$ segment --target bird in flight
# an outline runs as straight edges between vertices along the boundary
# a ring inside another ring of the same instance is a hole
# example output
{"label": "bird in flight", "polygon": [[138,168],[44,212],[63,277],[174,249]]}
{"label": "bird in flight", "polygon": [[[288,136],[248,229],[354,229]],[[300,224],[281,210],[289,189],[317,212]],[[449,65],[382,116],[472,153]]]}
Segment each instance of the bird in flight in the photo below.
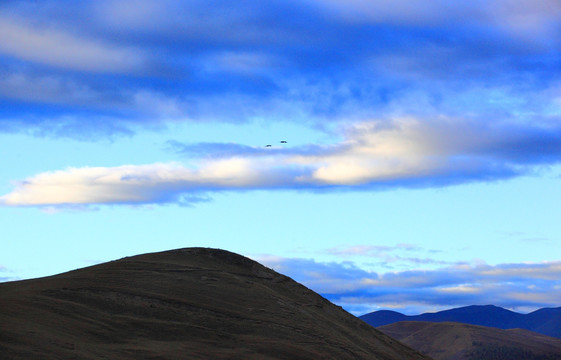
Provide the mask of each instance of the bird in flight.
{"label": "bird in flight", "polygon": [[273,146],[269,144],[264,147],[271,147]]}
{"label": "bird in flight", "polygon": [[279,142],[281,143],[285,143],[286,145],[287,141],[283,140]]}

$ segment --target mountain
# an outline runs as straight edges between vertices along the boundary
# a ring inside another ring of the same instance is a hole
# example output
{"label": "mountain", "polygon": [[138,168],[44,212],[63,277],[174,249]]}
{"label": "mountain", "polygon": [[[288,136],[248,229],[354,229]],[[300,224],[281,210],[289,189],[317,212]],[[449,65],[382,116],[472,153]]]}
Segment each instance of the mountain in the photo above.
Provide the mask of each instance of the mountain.
{"label": "mountain", "polygon": [[546,335],[561,338],[561,307],[555,308],[546,308],[540,309],[528,314],[521,314],[491,305],[481,306],[477,305],[463,307],[432,313],[425,313],[420,315],[408,316],[397,312],[384,310],[374,312],[360,316],[361,319],[375,327],[386,325],[400,321],[456,322],[506,329],[520,328],[540,333]]}
{"label": "mountain", "polygon": [[379,329],[388,335],[432,357],[436,360],[544,360],[561,359],[561,339],[551,337],[521,329],[513,329],[509,330],[450,322],[439,322],[405,321],[379,327]]}
{"label": "mountain", "polygon": [[187,248],[126,258],[49,277],[0,284],[0,354],[2,359],[298,359],[429,359],[423,355],[380,332],[298,283],[245,257],[222,250],[199,248]]}

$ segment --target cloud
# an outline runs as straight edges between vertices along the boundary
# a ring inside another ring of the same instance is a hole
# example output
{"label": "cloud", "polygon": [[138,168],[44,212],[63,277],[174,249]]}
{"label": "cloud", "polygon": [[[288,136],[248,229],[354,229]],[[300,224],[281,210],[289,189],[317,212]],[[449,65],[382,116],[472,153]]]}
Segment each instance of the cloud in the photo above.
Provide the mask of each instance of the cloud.
{"label": "cloud", "polygon": [[467,3],[458,3],[445,0],[439,0],[428,3],[418,0],[376,1],[352,0],[348,1],[334,0],[312,0],[320,6],[326,8],[332,16],[355,22],[377,23],[419,27],[432,26],[449,26],[454,23],[466,26],[477,26],[489,28],[495,27],[505,32],[512,37],[522,37],[526,40],[539,42],[541,38],[550,38],[554,37],[558,21],[561,16],[561,7],[557,1],[551,0],[539,2],[528,0],[508,0],[474,1]]}
{"label": "cloud", "polygon": [[369,259],[375,259],[379,260],[376,264],[385,268],[394,268],[396,265],[407,264],[408,267],[412,265],[418,266],[423,265],[450,265],[450,262],[439,260],[429,257],[413,256],[417,253],[434,253],[439,251],[433,250],[428,250],[412,244],[405,244],[403,243],[392,246],[374,245],[356,245],[348,247],[342,247],[327,249],[326,253],[340,258],[361,257],[365,257]]}
{"label": "cloud", "polygon": [[187,153],[216,152],[215,156],[208,156],[189,166],[178,163],[75,168],[43,173],[15,183],[15,190],[0,198],[3,204],[14,206],[48,206],[78,204],[141,204],[179,202],[186,198],[215,191],[260,189],[330,190],[334,189],[379,190],[396,187],[414,187],[443,186],[474,181],[489,181],[527,174],[538,166],[557,163],[561,158],[561,128],[545,129],[535,126],[516,126],[497,124],[487,124],[445,119],[426,121],[408,118],[389,121],[376,121],[357,123],[345,131],[345,139],[337,144],[288,149],[256,148],[234,144],[202,144],[182,147],[177,144],[171,144]]}
{"label": "cloud", "polygon": [[169,119],[179,120],[190,116],[188,100],[148,89],[136,88],[116,87],[112,84],[88,82],[78,76],[62,76],[56,73],[38,74],[27,71],[16,71],[0,70],[0,101],[13,103],[9,106],[0,107],[0,132],[25,132],[32,135],[68,138],[93,141],[102,138],[113,138],[117,136],[132,136],[138,128],[151,129],[163,128]]}
{"label": "cloud", "polygon": [[415,245],[402,243],[392,246],[370,245],[358,245],[347,247],[343,247],[328,249],[327,252],[334,255],[343,256],[378,256],[386,253],[400,250],[411,251],[415,251],[421,249]]}
{"label": "cloud", "polygon": [[210,143],[206,142],[191,144],[186,144],[176,141],[170,140],[167,144],[169,148],[181,155],[189,157],[218,158],[224,158],[237,156],[258,157],[284,157],[292,155],[296,156],[307,155],[312,156],[325,151],[325,147],[318,145],[306,145],[295,147],[288,147],[288,145],[280,145],[276,143],[264,144],[260,147],[251,146],[234,143]]}
{"label": "cloud", "polygon": [[[69,113],[81,113],[96,111],[96,114],[120,113],[123,118],[134,113],[161,117],[167,117],[179,118],[186,115],[186,104],[177,98],[167,96],[162,93],[141,89],[117,89],[93,85],[73,77],[62,77],[56,74],[46,75],[39,75],[23,72],[16,72],[0,71],[0,96],[10,99],[27,103],[41,103],[51,105],[65,105],[81,109]],[[65,123],[62,121],[49,121],[53,123]],[[121,123],[127,119],[120,119]],[[77,115],[66,115],[70,117]]]}
{"label": "cloud", "polygon": [[264,256],[257,259],[268,266],[293,278],[357,315],[384,308],[389,308],[413,314],[435,309],[440,309],[477,304],[493,304],[507,308],[532,309],[543,307],[558,306],[558,300],[561,293],[561,261],[537,263],[501,264],[495,266],[484,264],[459,264],[450,265],[433,270],[424,270],[378,273],[364,270],[350,262],[338,263],[334,262],[328,263],[317,262],[311,259],[298,259]]}
{"label": "cloud", "polygon": [[19,278],[11,276],[4,276],[12,272],[14,272],[4,266],[0,265],[0,282],[14,281],[19,280]]}
{"label": "cloud", "polygon": [[222,158],[236,156],[269,156],[275,153],[283,153],[285,149],[276,149],[263,147],[259,148],[242,144],[230,143],[207,143],[185,144],[175,141],[169,141],[168,144],[171,149],[178,153],[188,156],[193,156],[215,158]]}
{"label": "cloud", "polygon": [[448,1],[434,1],[428,4],[419,0],[377,1],[351,0],[352,1],[332,0],[314,0],[317,4],[325,8],[334,16],[340,17],[348,21],[397,24],[404,25],[426,25],[432,23],[441,23],[447,21],[451,18],[457,18],[461,17],[462,12],[468,12],[465,16],[469,15],[471,8],[475,8],[478,4],[476,0],[474,5],[455,4],[451,6]]}
{"label": "cloud", "polygon": [[[169,121],[247,122],[257,118],[269,121],[292,121],[313,126],[361,121],[374,117],[465,116],[494,120],[514,119],[521,122],[557,121],[559,114],[559,41],[556,35],[561,8],[554,0],[539,2],[506,0],[480,1],[459,4],[441,0],[428,3],[416,0],[383,1],[339,0],[279,1],[266,2],[194,1],[187,2],[142,0],[128,1],[104,0],[63,3],[51,1],[37,2],[3,2],[0,6],[0,42],[1,94],[0,130],[67,136],[63,131],[49,133],[48,127],[67,128],[66,120],[83,117],[84,131],[88,130],[93,117],[83,116],[84,111],[100,112],[116,125],[96,132],[94,138],[135,132],[138,128]],[[12,118],[23,119],[14,125]]]}
{"label": "cloud", "polygon": [[0,16],[0,53],[15,57],[24,60],[71,70],[94,72],[109,72],[128,73],[138,71],[144,66],[145,56],[139,50],[131,48],[125,48],[105,43],[101,41],[77,37],[76,35],[48,26],[35,26],[4,16]]}
{"label": "cloud", "polygon": [[43,173],[17,184],[19,190],[3,197],[2,201],[8,205],[59,205],[82,204],[131,204],[181,202],[183,193],[192,193],[196,194],[203,191],[227,189],[242,189],[260,186],[274,185],[273,172],[261,174],[249,161],[239,158],[234,158],[210,163],[196,170],[177,164],[128,165],[110,168],[95,167],[81,168],[72,168],[67,170]]}
{"label": "cloud", "polygon": [[[78,115],[77,114],[47,117],[31,115],[24,118],[18,117],[9,117],[0,122],[0,130],[9,133],[21,132],[22,128],[27,130],[27,133],[37,136],[52,136],[62,138],[70,138],[74,140],[89,141],[96,140],[100,138],[112,139],[117,136],[133,136],[133,131],[122,122],[110,116],[100,115],[94,115],[88,112]],[[29,123],[34,124],[32,128]]]}

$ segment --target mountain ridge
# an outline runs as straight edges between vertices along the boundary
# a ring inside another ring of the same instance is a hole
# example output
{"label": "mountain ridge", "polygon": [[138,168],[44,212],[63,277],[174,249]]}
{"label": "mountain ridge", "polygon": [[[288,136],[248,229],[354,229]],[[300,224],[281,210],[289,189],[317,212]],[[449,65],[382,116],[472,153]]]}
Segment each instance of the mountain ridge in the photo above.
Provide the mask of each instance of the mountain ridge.
{"label": "mountain ridge", "polygon": [[472,305],[463,307],[451,309],[433,313],[425,313],[418,315],[406,315],[393,311],[383,310],[369,313],[358,317],[375,327],[379,327],[401,321],[455,322],[474,325],[493,327],[501,329],[510,329],[519,328],[532,331],[557,338],[561,338],[561,307],[553,308],[542,308],[527,314],[523,314],[515,312],[493,305]]}

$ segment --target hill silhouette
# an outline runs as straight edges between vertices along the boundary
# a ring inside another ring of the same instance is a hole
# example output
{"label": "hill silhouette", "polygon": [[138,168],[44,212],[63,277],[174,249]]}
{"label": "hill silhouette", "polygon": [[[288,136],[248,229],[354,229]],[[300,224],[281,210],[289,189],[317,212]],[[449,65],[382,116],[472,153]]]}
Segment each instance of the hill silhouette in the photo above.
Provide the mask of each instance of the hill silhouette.
{"label": "hill silhouette", "polygon": [[429,359],[375,329],[298,283],[245,257],[223,250],[200,248],[188,248],[126,258],[49,277],[0,284],[0,353],[2,359],[298,359]]}
{"label": "hill silhouette", "polygon": [[405,321],[379,327],[383,332],[432,357],[436,360],[546,360],[561,359],[561,339],[551,337],[522,329],[515,329],[505,330],[496,328],[450,322],[439,322]]}
{"label": "hill silhouette", "polygon": [[528,314],[522,314],[507,310],[503,308],[491,305],[475,305],[458,308],[432,313],[426,313],[419,315],[408,316],[397,312],[384,310],[374,312],[360,316],[361,319],[375,327],[386,325],[400,321],[454,322],[507,329],[521,328],[554,337],[561,338],[561,307],[555,308],[545,308],[537,310]]}

